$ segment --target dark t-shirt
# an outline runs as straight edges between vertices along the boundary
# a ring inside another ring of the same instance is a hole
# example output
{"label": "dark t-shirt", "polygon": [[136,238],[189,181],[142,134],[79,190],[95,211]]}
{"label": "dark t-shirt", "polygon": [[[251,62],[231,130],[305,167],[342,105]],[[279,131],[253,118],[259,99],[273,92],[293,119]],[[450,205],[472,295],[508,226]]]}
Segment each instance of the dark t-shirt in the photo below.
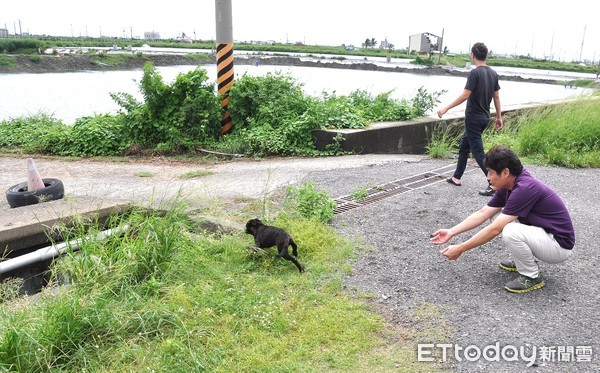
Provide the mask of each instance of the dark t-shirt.
{"label": "dark t-shirt", "polygon": [[568,211],[561,198],[549,187],[535,178],[528,171],[524,170],[517,176],[512,191],[503,189],[497,191],[488,203],[490,207],[502,208],[505,215],[517,216],[520,223],[543,228],[546,232],[551,233],[562,248],[567,249],[572,249],[575,243],[575,235],[573,225]]}
{"label": "dark t-shirt", "polygon": [[466,119],[478,119],[489,120],[490,116],[490,106],[494,92],[500,90],[498,74],[488,66],[486,65],[477,67],[469,72],[465,88],[471,92],[471,94],[467,101],[465,116]]}

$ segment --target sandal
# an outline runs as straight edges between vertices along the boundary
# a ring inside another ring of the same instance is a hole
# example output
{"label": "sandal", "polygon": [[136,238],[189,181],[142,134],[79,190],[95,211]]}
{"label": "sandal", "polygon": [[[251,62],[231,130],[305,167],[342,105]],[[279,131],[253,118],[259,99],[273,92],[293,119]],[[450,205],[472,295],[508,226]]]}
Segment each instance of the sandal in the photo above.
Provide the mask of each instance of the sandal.
{"label": "sandal", "polygon": [[450,184],[451,184],[455,186],[460,186],[463,184],[454,182],[452,176],[450,179],[449,177],[446,181]]}

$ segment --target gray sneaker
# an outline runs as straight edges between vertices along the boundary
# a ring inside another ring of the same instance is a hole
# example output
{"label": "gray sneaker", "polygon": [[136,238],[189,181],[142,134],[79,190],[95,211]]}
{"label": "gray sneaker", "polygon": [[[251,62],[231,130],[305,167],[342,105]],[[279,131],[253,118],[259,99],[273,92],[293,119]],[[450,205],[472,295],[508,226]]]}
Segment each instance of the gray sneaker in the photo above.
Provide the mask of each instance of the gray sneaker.
{"label": "gray sneaker", "polygon": [[488,185],[486,189],[478,191],[479,195],[486,196],[492,196],[495,194],[495,190],[492,189],[491,186]]}
{"label": "gray sneaker", "polygon": [[507,271],[513,272],[517,271],[517,269],[514,260],[505,260],[499,263],[499,267]]}
{"label": "gray sneaker", "polygon": [[534,290],[542,288],[545,284],[540,273],[537,278],[531,278],[525,275],[521,275],[514,280],[509,282],[505,285],[505,289],[510,292],[517,293],[523,293]]}

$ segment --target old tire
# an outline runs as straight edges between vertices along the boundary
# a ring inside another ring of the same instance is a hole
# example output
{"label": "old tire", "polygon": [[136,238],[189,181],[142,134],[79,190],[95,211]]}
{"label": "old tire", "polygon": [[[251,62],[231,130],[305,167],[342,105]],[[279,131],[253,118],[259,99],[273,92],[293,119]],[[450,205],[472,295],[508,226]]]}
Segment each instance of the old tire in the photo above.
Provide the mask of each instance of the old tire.
{"label": "old tire", "polygon": [[6,198],[11,208],[15,208],[47,201],[57,200],[64,197],[64,187],[61,180],[52,178],[41,179],[46,187],[32,192],[27,190],[27,182],[20,183],[9,188],[6,192]]}

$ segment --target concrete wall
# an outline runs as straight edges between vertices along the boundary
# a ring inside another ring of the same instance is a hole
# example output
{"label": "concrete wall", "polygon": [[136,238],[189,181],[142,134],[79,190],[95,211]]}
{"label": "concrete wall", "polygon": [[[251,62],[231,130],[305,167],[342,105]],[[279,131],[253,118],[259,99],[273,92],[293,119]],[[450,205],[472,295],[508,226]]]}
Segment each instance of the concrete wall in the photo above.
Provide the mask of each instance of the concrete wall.
{"label": "concrete wall", "polygon": [[[339,148],[344,151],[359,154],[377,153],[382,154],[426,154],[426,148],[434,134],[458,134],[464,132],[464,116],[446,119],[424,118],[419,120],[398,122],[375,123],[364,129],[354,130],[343,129],[321,130],[314,130],[312,135],[315,146],[319,151],[324,151],[336,143],[336,137],[343,139],[340,143]],[[503,111],[503,116],[505,123],[510,116],[518,115],[531,107],[523,107],[516,109]],[[490,121],[490,126],[495,122],[495,115],[493,112]]]}
{"label": "concrete wall", "polygon": [[327,150],[328,145],[334,144],[336,136],[344,139],[340,144],[340,149],[349,152],[360,154],[376,153],[385,154],[424,154],[434,131],[456,130],[461,128],[464,119],[436,120],[429,117],[418,121],[374,123],[365,129],[357,130],[313,130],[313,140],[317,149],[322,151]]}

